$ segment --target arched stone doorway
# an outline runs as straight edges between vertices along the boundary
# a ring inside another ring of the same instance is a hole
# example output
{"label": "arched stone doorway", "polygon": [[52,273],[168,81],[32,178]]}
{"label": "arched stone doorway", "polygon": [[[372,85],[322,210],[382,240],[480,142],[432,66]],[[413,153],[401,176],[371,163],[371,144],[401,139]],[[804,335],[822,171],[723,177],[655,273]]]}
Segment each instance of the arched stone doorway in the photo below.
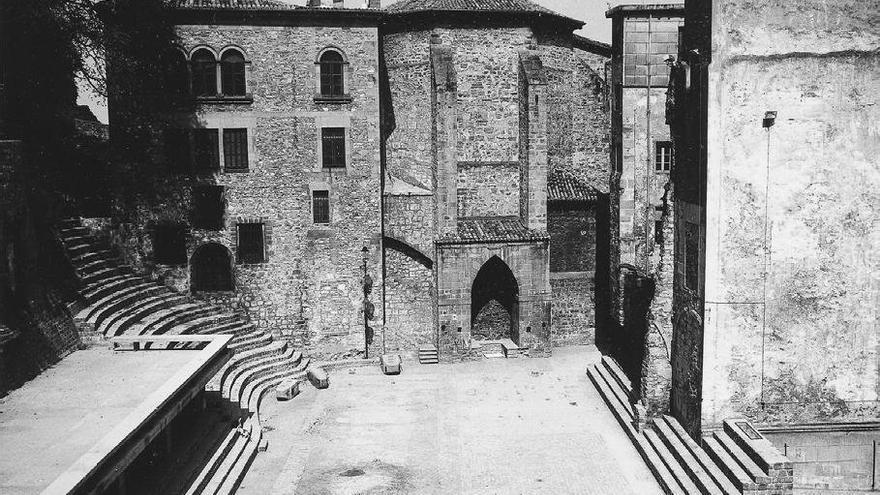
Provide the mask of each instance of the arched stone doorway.
{"label": "arched stone doorway", "polygon": [[492,256],[479,270],[474,280],[471,292],[471,339],[476,340],[494,340],[510,338],[514,343],[519,344],[518,320],[519,286],[510,268],[498,256]]}
{"label": "arched stone doorway", "polygon": [[195,251],[190,260],[191,278],[191,291],[229,291],[234,290],[232,271],[232,258],[228,248],[216,243],[209,243],[201,246]]}

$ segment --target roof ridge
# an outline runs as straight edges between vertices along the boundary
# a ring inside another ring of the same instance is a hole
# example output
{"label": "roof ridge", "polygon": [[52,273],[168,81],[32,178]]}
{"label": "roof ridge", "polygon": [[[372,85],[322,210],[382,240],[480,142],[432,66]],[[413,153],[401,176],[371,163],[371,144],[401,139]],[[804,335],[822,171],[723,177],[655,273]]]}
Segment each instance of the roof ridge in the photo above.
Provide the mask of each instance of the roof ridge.
{"label": "roof ridge", "polygon": [[547,14],[562,17],[567,17],[553,10],[542,6],[531,0],[401,0],[385,8],[388,12],[401,13],[438,10],[457,11],[516,12]]}

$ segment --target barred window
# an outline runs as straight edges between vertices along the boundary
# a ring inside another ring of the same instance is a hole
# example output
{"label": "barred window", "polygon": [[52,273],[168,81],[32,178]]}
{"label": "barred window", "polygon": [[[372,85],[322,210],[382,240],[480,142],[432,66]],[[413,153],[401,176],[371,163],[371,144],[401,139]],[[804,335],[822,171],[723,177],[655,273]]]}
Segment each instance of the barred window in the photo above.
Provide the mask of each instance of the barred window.
{"label": "barred window", "polygon": [[164,139],[166,162],[170,172],[181,174],[189,172],[192,160],[190,142],[190,135],[187,129],[173,129],[165,129]]}
{"label": "barred window", "polygon": [[157,264],[174,265],[179,265],[186,264],[187,260],[185,237],[185,230],[183,226],[179,224],[160,224],[155,227],[153,234],[153,254],[154,260]]}
{"label": "barred window", "polygon": [[245,68],[245,60],[242,54],[238,50],[230,49],[223,53],[221,60],[221,73],[222,93],[227,96],[244,96],[246,93]]}
{"label": "barred window", "polygon": [[313,223],[318,224],[330,224],[330,218],[329,191],[325,190],[315,190],[312,194]]}
{"label": "barred window", "polygon": [[345,147],[345,128],[322,128],[322,144],[323,168],[338,168],[346,166],[345,159],[346,152]]}
{"label": "barred window", "polygon": [[264,237],[264,225],[261,223],[240,223],[238,226],[238,252],[237,254],[239,263],[261,263],[265,261]]}
{"label": "barred window", "polygon": [[320,63],[321,95],[331,97],[344,96],[344,78],[343,74],[344,66],[344,61],[342,56],[339,52],[332,50],[328,50],[320,57]]}
{"label": "barred window", "polygon": [[225,207],[223,199],[223,186],[197,186],[193,188],[192,201],[193,208],[192,213],[192,223],[194,228],[210,230],[221,230],[224,225],[224,219]]}
{"label": "barred window", "polygon": [[202,172],[219,170],[219,142],[218,129],[193,129],[194,136],[195,156],[194,164],[196,171]]}
{"label": "barred window", "polygon": [[217,64],[214,56],[208,49],[201,49],[193,54],[191,63],[192,83],[192,91],[195,96],[217,96]]}
{"label": "barred window", "polygon": [[655,144],[655,170],[658,172],[668,172],[671,170],[672,162],[672,153],[673,149],[672,142],[668,141],[657,141]]}
{"label": "barred window", "polygon": [[248,159],[248,148],[247,129],[223,129],[223,136],[224,158],[224,167],[226,171],[247,171],[249,166]]}

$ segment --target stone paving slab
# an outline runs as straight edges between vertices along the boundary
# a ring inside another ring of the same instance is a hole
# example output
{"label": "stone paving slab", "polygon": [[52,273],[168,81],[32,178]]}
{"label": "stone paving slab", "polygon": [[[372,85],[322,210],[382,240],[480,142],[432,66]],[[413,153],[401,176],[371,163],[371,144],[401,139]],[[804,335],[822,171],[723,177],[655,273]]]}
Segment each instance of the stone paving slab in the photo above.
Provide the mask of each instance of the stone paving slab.
{"label": "stone paving slab", "polygon": [[186,365],[199,357],[200,351],[168,351],[114,352],[106,348],[97,347],[75,352],[31,381],[0,400],[0,493],[6,495],[39,493],[141,405],[146,399]]}
{"label": "stone paving slab", "polygon": [[334,370],[330,389],[317,391],[310,386],[290,402],[265,401],[262,416],[270,449],[258,455],[239,489],[240,494],[453,493],[532,493],[627,494],[650,495],[663,492],[587,378],[585,368],[600,359],[594,347],[555,349],[553,358],[494,360],[424,366],[405,359],[401,376],[383,376],[377,367]]}

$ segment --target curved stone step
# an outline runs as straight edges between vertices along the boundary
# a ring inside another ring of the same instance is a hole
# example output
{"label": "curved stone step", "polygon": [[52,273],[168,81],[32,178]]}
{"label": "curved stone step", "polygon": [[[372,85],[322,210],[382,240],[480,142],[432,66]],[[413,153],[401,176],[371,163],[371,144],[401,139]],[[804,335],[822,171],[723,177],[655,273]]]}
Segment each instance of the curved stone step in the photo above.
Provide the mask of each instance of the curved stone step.
{"label": "curved stone step", "polygon": [[228,313],[219,313],[219,314],[204,316],[191,321],[175,324],[164,333],[171,335],[180,334],[209,334],[211,329],[232,323],[239,323],[246,324],[246,320],[239,315]]}
{"label": "curved stone step", "polygon": [[242,388],[251,380],[255,378],[262,372],[269,372],[277,365],[296,359],[301,359],[301,353],[295,350],[289,346],[281,355],[272,355],[251,361],[245,362],[231,370],[226,381],[223,385],[222,392],[223,397],[235,400]]}
{"label": "curved stone step", "polygon": [[89,302],[103,297],[122,287],[142,282],[153,282],[146,278],[134,275],[118,275],[97,282],[92,284],[81,286],[79,291],[82,297]]}
{"label": "curved stone step", "polygon": [[152,316],[143,320],[143,328],[146,333],[158,335],[165,334],[172,328],[177,325],[181,325],[207,316],[219,316],[221,310],[215,307],[201,303],[193,302],[196,306],[189,310],[178,311],[175,307],[156,313]]}
{"label": "curved stone step", "polygon": [[71,257],[71,261],[77,266],[81,266],[95,260],[104,259],[112,259],[118,261],[120,261],[115,251],[111,247],[111,249],[96,251],[91,251],[79,256]]}
{"label": "curved stone step", "polygon": [[66,218],[61,220],[56,223],[56,228],[60,230],[61,229],[82,226],[82,222],[81,218],[77,217]]}
{"label": "curved stone step", "polygon": [[86,284],[102,280],[115,275],[120,275],[133,274],[132,270],[128,267],[120,266],[114,266],[112,267],[103,268],[84,276],[79,276],[81,283]]}
{"label": "curved stone step", "polygon": [[228,378],[236,367],[243,366],[249,362],[273,355],[280,355],[286,350],[288,346],[287,342],[270,342],[269,344],[246,351],[234,353],[231,359],[226,363],[209,383],[206,389],[213,391],[218,391],[222,389],[222,384],[227,382]]}
{"label": "curved stone step", "polygon": [[240,323],[236,322],[234,323],[222,324],[204,331],[199,332],[197,333],[212,334],[232,334],[236,336],[231,340],[235,341],[239,335],[243,335],[256,327],[245,318],[243,318],[244,322]]}
{"label": "curved stone step", "polygon": [[283,366],[271,373],[263,375],[249,382],[245,387],[238,402],[242,405],[246,405],[247,409],[254,412],[258,412],[259,401],[262,397],[262,393],[266,392],[288,378],[300,374],[304,377],[306,369],[310,363],[310,358],[302,358],[297,365],[287,367]]}
{"label": "curved stone step", "polygon": [[265,345],[273,341],[273,337],[269,334],[258,330],[255,334],[242,341],[235,344],[230,347],[234,352],[242,352]]}
{"label": "curved stone step", "polygon": [[114,336],[126,333],[126,330],[136,324],[142,323],[143,320],[156,312],[167,308],[186,304],[187,301],[185,297],[178,295],[167,294],[159,296],[147,304],[136,306],[137,309],[125,312],[117,317],[110,323],[103,326],[103,332],[105,335]]}
{"label": "curved stone step", "polygon": [[125,316],[135,312],[160,300],[164,300],[176,296],[165,288],[157,285],[153,285],[114,301],[99,310],[95,313],[94,322],[96,326],[101,326],[106,327],[112,324],[119,319]]}
{"label": "curved stone step", "polygon": [[104,319],[114,311],[125,305],[126,301],[130,302],[163,293],[163,290],[155,284],[150,282],[142,282],[129,286],[123,287],[91,303],[78,314],[78,317],[85,319],[90,323],[95,324],[100,320]]}

